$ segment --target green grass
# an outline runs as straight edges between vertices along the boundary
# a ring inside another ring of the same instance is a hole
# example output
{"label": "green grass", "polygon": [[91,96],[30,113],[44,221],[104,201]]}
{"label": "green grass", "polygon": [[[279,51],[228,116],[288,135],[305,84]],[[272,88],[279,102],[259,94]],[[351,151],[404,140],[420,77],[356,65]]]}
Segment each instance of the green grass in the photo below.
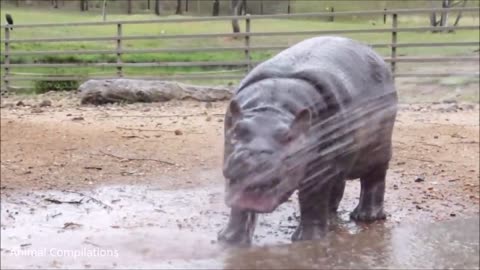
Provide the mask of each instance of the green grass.
{"label": "green grass", "polygon": [[[380,17],[363,20],[349,18],[331,23],[320,20],[273,20],[253,20],[251,26],[252,32],[277,31],[336,30],[362,28],[373,29],[387,27]],[[164,23],[124,26],[123,32],[124,36],[137,35],[183,34],[204,33],[229,33],[231,29],[230,21],[216,22]],[[101,15],[96,13],[82,13],[75,11],[48,9],[33,9],[8,7],[1,10],[0,15],[3,19],[5,13],[12,14],[17,24],[55,23],[101,21]],[[116,25],[106,26],[59,27],[39,28],[18,28],[11,32],[11,39],[38,38],[116,36]],[[121,57],[124,62],[224,61],[244,60],[244,52],[187,52],[185,53],[162,53],[126,54]],[[123,43],[124,48],[133,49],[164,48],[190,48],[244,46],[244,39],[218,38],[208,39],[164,39],[127,41]],[[64,51],[110,49],[116,48],[116,42],[71,42],[15,43],[11,44],[11,51]],[[79,55],[15,56],[11,58],[11,63],[49,63],[116,62],[115,54],[89,55]],[[399,43],[420,42],[439,42],[470,41],[479,42],[479,30],[471,30],[452,33],[399,33],[398,37]],[[29,73],[52,74],[60,72],[64,74],[103,75],[115,75],[115,68],[105,68],[83,67],[58,69],[48,68],[12,68],[11,73]],[[397,51],[398,55],[419,56],[450,55],[470,55],[478,46],[468,47],[408,48],[402,48]],[[180,74],[215,70],[215,68],[186,67],[178,68],[124,68],[125,75],[155,75]],[[309,36],[274,36],[272,37],[251,37],[252,46],[284,45],[288,46]],[[369,33],[367,34],[349,34],[343,35],[369,43],[389,43],[392,36],[388,33]],[[428,16],[418,17],[400,17],[400,27],[428,26]],[[112,14],[108,16],[108,20],[141,20],[156,19],[159,17],[151,14],[129,15]],[[253,60],[264,60],[274,55],[277,51],[256,51],[251,54]],[[460,22],[464,25],[479,25],[478,17],[467,15]],[[381,54],[386,56],[391,52],[386,49],[376,49]],[[23,86],[32,86],[32,82],[23,82]],[[0,49],[4,50],[4,44],[1,44]],[[226,83],[222,80],[217,80],[218,83]],[[219,67],[221,71],[229,68]],[[239,71],[231,71],[235,74]]]}

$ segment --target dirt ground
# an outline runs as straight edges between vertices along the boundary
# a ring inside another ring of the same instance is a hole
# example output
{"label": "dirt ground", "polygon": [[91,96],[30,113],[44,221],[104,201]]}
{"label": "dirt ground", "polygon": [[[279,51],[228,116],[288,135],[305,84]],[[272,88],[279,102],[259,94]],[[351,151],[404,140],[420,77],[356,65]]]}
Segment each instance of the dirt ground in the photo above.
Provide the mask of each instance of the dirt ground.
{"label": "dirt ground", "polygon": [[[250,259],[236,252],[227,254],[239,259],[230,266],[220,246],[215,244],[216,234],[226,223],[228,211],[223,202],[223,180],[221,172],[223,144],[223,116],[227,102],[204,103],[191,101],[172,101],[164,103],[93,106],[82,106],[74,93],[48,93],[40,96],[13,96],[1,99],[1,194],[2,268],[93,268],[157,267],[162,268],[183,267],[237,268]],[[367,248],[375,237],[386,235],[384,230],[406,224],[415,226],[419,223],[456,220],[475,217],[479,219],[479,105],[448,100],[441,103],[401,105],[394,132],[394,155],[387,178],[386,205],[387,221],[369,228],[349,222],[348,215],[358,201],[359,181],[349,182],[339,211],[340,225],[335,231],[343,244],[333,250],[354,250],[344,243],[354,243]],[[255,235],[255,245],[287,243],[298,222],[297,202],[293,199],[280,206],[274,213],[262,216]],[[51,250],[98,251],[115,250],[121,257],[106,258],[102,257],[48,256],[32,256],[31,252],[38,252],[47,249]],[[391,237],[399,241],[412,238],[412,233],[400,229],[400,233],[393,231]],[[440,261],[427,256],[424,261],[412,264],[416,266]],[[399,250],[397,261],[408,261]],[[478,242],[474,242],[472,254],[478,254]],[[278,267],[274,258],[267,268]],[[479,232],[465,232],[469,239]],[[475,266],[479,257],[469,255]],[[386,243],[387,248],[376,253],[381,254],[392,248]],[[390,243],[389,236],[377,242]],[[359,254],[370,254],[372,251],[355,251]],[[421,236],[431,231],[428,226]],[[22,251],[28,255],[18,256]],[[207,260],[203,266],[201,259]]]}
{"label": "dirt ground", "polygon": [[[80,106],[78,98],[73,94],[52,93],[35,97],[15,96],[2,99],[1,118],[1,183],[2,195],[9,191],[24,189],[34,190],[38,189],[87,188],[109,184],[155,184],[167,189],[174,189],[223,184],[222,178],[202,177],[201,171],[220,171],[222,162],[223,136],[223,118],[226,102],[202,103],[191,101],[173,101],[164,103],[93,106]],[[400,189],[408,189],[408,199],[419,204],[428,204],[427,200],[441,199],[447,201],[455,195],[462,199],[456,203],[463,204],[467,208],[479,205],[479,109],[477,104],[458,104],[451,100],[449,103],[401,105],[394,133],[394,157],[391,163],[391,171],[401,175],[401,183],[389,182],[389,192]],[[40,104],[47,99],[51,104]],[[424,182],[414,182],[419,177]]]}

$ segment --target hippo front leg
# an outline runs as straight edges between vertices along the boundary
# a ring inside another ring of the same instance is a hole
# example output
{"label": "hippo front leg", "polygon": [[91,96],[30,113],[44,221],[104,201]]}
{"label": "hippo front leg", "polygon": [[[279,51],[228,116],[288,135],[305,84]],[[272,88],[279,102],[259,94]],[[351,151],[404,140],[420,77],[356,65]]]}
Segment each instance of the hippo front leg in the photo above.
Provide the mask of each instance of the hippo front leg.
{"label": "hippo front leg", "polygon": [[253,212],[232,208],[231,212],[227,226],[223,230],[219,232],[218,237],[218,241],[226,244],[243,246],[246,245],[250,245],[253,235],[256,223],[257,214]]}
{"label": "hippo front leg", "polygon": [[383,209],[385,188],[385,180],[388,167],[388,163],[381,165],[375,167],[366,174],[360,178],[361,184],[361,189],[360,200],[358,205],[350,215],[353,220],[362,221],[371,221],[385,219],[386,217]]}
{"label": "hippo front leg", "polygon": [[327,181],[327,183],[311,188],[303,188],[299,191],[300,215],[300,223],[296,230],[292,236],[292,241],[315,240],[324,238],[328,230],[328,223],[330,208],[330,198],[332,186],[332,181]]}
{"label": "hippo front leg", "polygon": [[330,201],[329,207],[330,211],[331,214],[335,214],[337,211],[340,203],[343,197],[344,192],[346,183],[345,179],[338,179],[333,185],[333,186],[331,190]]}

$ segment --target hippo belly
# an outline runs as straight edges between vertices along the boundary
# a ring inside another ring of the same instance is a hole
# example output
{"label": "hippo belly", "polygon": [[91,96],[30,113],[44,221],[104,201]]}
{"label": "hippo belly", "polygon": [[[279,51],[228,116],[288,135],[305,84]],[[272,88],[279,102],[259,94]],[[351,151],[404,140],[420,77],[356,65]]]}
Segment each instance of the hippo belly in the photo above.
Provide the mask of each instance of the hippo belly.
{"label": "hippo belly", "polygon": [[366,222],[385,218],[383,207],[386,174],[392,154],[391,140],[397,109],[397,95],[389,69],[380,56],[367,46],[350,39],[338,37],[318,37],[305,40],[285,50],[254,68],[241,82],[231,100],[225,116],[225,140],[223,173],[226,179],[226,203],[231,209],[230,219],[225,229],[219,233],[219,240],[227,243],[246,244],[251,242],[257,213],[272,212],[298,189],[301,214],[300,223],[291,239],[298,240],[322,238],[327,231],[329,217],[335,214],[344,192],[345,180],[361,178],[361,193],[359,203],[350,215],[352,219]]}

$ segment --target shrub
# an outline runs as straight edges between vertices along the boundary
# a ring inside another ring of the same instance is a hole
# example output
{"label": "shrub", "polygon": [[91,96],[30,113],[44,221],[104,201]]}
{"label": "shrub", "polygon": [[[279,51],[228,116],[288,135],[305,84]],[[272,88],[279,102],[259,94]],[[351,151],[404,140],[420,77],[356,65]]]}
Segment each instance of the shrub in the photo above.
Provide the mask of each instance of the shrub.
{"label": "shrub", "polygon": [[58,81],[54,81],[44,80],[42,81],[35,81],[35,85],[34,88],[36,93],[39,94],[44,93],[50,91],[68,91],[77,90],[79,86],[79,82],[75,80]]}

